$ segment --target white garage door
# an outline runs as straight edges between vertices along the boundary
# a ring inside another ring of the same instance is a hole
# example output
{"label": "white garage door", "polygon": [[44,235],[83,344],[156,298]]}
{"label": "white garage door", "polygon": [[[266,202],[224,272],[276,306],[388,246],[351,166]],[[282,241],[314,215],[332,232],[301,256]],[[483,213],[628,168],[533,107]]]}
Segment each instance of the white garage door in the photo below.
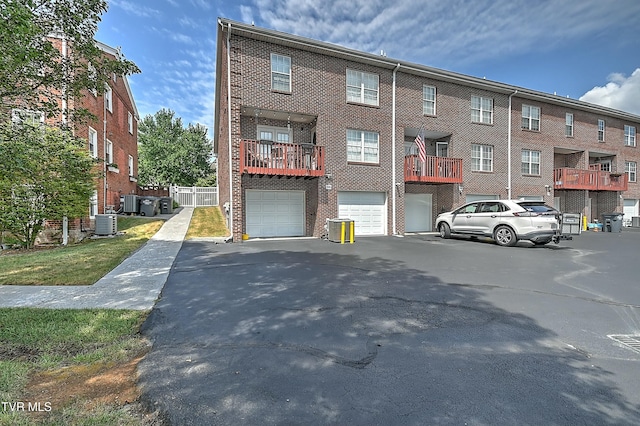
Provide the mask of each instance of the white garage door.
{"label": "white garage door", "polygon": [[631,225],[633,217],[639,216],[639,200],[635,199],[624,199],[624,205],[623,212],[624,214],[623,219],[625,224]]}
{"label": "white garage door", "polygon": [[406,232],[427,232],[432,230],[432,194],[417,194],[405,193],[405,228]]}
{"label": "white garage door", "polygon": [[499,199],[499,195],[479,194],[467,194],[465,198],[465,203],[467,203],[475,201],[486,200]]}
{"label": "white garage door", "polygon": [[354,231],[356,235],[384,235],[386,227],[386,214],[385,193],[377,192],[344,192],[338,192],[339,218],[348,218],[355,221],[355,229]]}
{"label": "white garage door", "polygon": [[251,237],[305,236],[305,200],[304,191],[266,190],[246,190],[245,194],[246,206],[246,233]]}

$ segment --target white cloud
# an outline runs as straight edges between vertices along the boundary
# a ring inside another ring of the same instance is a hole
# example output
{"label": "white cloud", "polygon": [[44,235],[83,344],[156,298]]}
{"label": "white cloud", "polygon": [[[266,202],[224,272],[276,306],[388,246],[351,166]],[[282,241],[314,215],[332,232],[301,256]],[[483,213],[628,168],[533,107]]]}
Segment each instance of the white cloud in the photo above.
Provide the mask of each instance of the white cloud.
{"label": "white cloud", "polygon": [[581,97],[580,100],[640,115],[640,68],[638,68],[628,77],[618,73],[613,73],[608,78],[608,83],[604,86],[597,86],[590,90]]}
{"label": "white cloud", "polygon": [[134,15],[147,18],[152,17],[157,17],[161,14],[159,10],[148,7],[142,6],[136,3],[126,0],[109,0],[109,4],[120,8],[126,12]]}

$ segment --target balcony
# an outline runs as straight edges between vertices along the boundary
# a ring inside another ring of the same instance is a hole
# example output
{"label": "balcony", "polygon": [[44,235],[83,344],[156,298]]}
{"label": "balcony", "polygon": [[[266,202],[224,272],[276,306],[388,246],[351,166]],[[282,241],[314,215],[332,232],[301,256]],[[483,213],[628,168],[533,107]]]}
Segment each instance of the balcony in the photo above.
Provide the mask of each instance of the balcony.
{"label": "balcony", "polygon": [[424,165],[418,158],[417,154],[405,156],[404,172],[405,182],[434,183],[463,183],[462,168],[462,159],[445,157],[427,156]]}
{"label": "balcony", "polygon": [[560,190],[564,189],[575,190],[612,191],[626,191],[628,188],[628,179],[626,173],[614,173],[598,170],[598,168],[593,168],[589,170],[568,168],[554,169],[554,188]]}
{"label": "balcony", "polygon": [[318,177],[324,175],[324,147],[308,144],[297,144],[279,143],[268,141],[242,140],[240,147],[240,169],[242,174],[303,177]]}

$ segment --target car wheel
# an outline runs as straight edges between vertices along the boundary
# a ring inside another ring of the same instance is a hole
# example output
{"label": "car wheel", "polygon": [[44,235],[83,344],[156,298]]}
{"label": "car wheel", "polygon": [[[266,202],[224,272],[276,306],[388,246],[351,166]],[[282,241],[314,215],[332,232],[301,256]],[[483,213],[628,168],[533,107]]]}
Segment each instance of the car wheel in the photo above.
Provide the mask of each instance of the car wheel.
{"label": "car wheel", "polygon": [[443,222],[443,223],[440,224],[438,228],[441,238],[446,239],[450,238],[451,232],[450,233],[450,228],[448,224]]}
{"label": "car wheel", "polygon": [[517,242],[517,238],[513,230],[509,226],[502,225],[497,228],[494,233],[494,239],[498,245],[503,246],[514,246]]}

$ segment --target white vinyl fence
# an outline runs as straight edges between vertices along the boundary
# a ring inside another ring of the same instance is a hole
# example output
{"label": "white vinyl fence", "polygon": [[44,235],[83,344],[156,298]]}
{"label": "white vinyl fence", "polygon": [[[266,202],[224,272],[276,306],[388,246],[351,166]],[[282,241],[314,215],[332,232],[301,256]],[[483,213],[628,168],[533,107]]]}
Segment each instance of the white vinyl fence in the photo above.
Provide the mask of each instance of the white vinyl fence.
{"label": "white vinyl fence", "polygon": [[214,206],[218,205],[218,187],[181,187],[171,186],[170,191],[171,196],[180,206],[189,207],[195,207]]}

